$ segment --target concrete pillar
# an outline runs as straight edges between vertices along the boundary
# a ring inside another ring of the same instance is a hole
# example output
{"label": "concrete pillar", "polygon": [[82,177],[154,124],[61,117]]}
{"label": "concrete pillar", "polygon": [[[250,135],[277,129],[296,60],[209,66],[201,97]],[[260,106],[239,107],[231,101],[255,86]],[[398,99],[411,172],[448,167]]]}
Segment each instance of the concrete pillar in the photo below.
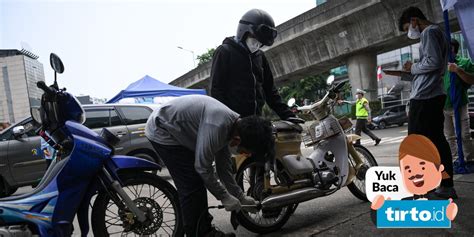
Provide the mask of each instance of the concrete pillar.
{"label": "concrete pillar", "polygon": [[352,87],[352,93],[355,97],[356,90],[359,89],[365,90],[368,93],[364,96],[370,101],[374,101],[377,100],[378,91],[377,76],[376,69],[377,71],[377,58],[376,53],[369,52],[365,52],[349,57],[347,61],[348,72],[348,76]]}

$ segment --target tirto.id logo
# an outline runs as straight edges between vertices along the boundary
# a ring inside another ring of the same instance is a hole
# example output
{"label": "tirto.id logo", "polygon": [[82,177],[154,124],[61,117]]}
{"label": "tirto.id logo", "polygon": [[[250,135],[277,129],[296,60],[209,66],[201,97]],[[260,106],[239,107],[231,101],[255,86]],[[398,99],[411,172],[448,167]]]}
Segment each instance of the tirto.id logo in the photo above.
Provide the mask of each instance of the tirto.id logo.
{"label": "tirto.id logo", "polygon": [[377,210],[377,227],[380,228],[451,228],[451,222],[446,215],[446,210],[450,200],[424,201],[393,201],[389,200],[384,203],[383,207]]}

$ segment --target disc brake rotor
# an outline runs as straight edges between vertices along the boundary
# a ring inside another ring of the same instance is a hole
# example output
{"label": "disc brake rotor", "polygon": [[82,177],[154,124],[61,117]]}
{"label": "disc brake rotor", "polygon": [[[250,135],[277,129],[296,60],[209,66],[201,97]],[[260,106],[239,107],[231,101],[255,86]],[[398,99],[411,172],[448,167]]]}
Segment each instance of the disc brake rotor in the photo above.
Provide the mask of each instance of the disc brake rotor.
{"label": "disc brake rotor", "polygon": [[135,198],[134,202],[141,211],[145,213],[146,219],[144,222],[140,222],[135,218],[131,222],[128,217],[124,222],[124,226],[129,225],[128,231],[132,231],[136,234],[143,235],[150,235],[155,233],[160,228],[163,223],[163,211],[158,203],[154,200],[150,198],[146,197],[140,197],[136,199]]}

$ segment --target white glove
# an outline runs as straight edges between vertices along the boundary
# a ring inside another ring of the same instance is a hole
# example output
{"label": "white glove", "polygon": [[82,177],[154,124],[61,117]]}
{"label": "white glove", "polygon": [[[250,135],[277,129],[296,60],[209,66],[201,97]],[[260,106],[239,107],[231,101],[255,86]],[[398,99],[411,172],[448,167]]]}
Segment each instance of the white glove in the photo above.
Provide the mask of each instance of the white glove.
{"label": "white glove", "polygon": [[241,210],[241,204],[238,199],[233,196],[228,194],[228,195],[224,197],[221,201],[222,205],[224,206],[226,211],[237,211],[237,212]]}
{"label": "white glove", "polygon": [[242,209],[248,212],[254,213],[258,212],[257,205],[260,203],[254,199],[254,198],[250,196],[242,195],[239,200],[241,205],[245,206],[249,206],[247,207],[242,207]]}

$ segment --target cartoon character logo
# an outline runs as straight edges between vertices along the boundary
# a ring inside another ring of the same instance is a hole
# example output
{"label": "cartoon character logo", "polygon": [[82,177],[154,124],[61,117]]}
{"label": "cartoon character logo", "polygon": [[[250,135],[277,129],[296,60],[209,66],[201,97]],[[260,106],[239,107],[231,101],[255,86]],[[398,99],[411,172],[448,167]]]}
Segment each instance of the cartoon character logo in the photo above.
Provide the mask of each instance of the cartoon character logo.
{"label": "cartoon character logo", "polygon": [[[441,163],[440,155],[435,145],[426,137],[422,135],[412,134],[409,135],[403,140],[399,149],[399,163],[401,175],[404,187],[410,193],[414,196],[404,198],[401,200],[432,200],[437,199],[427,194],[439,186],[443,178],[450,177],[444,170],[444,167]],[[458,209],[457,205],[449,198],[449,203],[446,209],[446,217],[452,221],[456,216]],[[374,210],[378,210],[384,205],[385,197],[381,195],[377,195],[372,202],[371,208]],[[386,200],[390,200],[389,196]]]}

